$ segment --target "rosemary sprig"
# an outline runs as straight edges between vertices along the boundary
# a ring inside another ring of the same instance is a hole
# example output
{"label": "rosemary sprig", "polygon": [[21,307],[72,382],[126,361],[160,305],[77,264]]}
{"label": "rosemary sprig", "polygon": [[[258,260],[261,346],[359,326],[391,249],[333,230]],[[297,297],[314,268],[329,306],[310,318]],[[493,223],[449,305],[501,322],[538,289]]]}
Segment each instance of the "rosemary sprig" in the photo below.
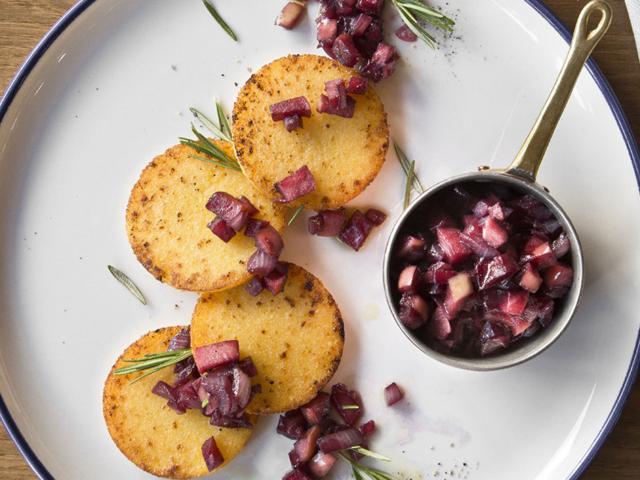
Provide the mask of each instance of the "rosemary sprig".
{"label": "rosemary sprig", "polygon": [[147,303],[146,299],[140,290],[128,276],[118,269],[112,265],[108,265],[108,269],[111,274],[144,305],[148,304]]}
{"label": "rosemary sprig", "polygon": [[[399,162],[405,173],[408,177],[411,162],[409,160],[406,155],[396,142],[394,140],[394,149]],[[415,174],[415,169],[412,184],[414,190],[419,194],[424,192],[424,188],[421,183],[419,179]]]}
{"label": "rosemary sprig", "polygon": [[443,30],[449,32],[453,31],[454,21],[440,12],[426,5],[420,0],[391,0],[393,5],[397,10],[402,20],[412,32],[433,49],[438,41],[425,29],[424,24],[427,23],[435,27]]}
{"label": "rosemary sprig", "polygon": [[232,140],[232,135],[230,126],[227,119],[225,115],[221,104],[216,101],[216,108],[218,119],[218,123],[222,132],[231,143]]}
{"label": "rosemary sprig", "polygon": [[[190,109],[189,109],[196,119],[202,123],[215,137],[222,139],[229,142],[232,142],[231,135],[225,132],[225,126],[221,123],[219,123],[220,126],[217,125],[202,112],[192,106]],[[216,107],[217,113],[221,111],[220,105],[216,103]],[[226,117],[222,114],[218,113],[219,120],[220,122],[220,115],[226,121]],[[228,123],[226,126],[228,127]]]}
{"label": "rosemary sprig", "polygon": [[235,41],[239,41],[235,33],[225,21],[217,11],[213,4],[212,5],[211,0],[202,0],[204,5],[211,15],[225,32]]}
{"label": "rosemary sprig", "polygon": [[304,209],[304,207],[303,205],[299,205],[292,214],[287,223],[288,226],[290,226],[294,223],[296,219],[299,215]]}
{"label": "rosemary sprig", "polygon": [[410,163],[408,173],[407,171],[407,176],[405,189],[404,200],[404,209],[406,209],[410,203],[412,186],[415,175],[415,160]]}
{"label": "rosemary sprig", "polygon": [[189,146],[195,150],[208,156],[207,158],[201,156],[191,155],[192,158],[210,162],[222,167],[229,168],[234,170],[241,171],[240,166],[236,160],[230,157],[222,150],[201,133],[192,124],[192,131],[196,136],[198,140],[188,139],[190,138],[180,137],[180,142],[185,145]]}
{"label": "rosemary sprig", "polygon": [[156,372],[165,368],[176,364],[192,356],[192,350],[188,349],[182,349],[151,354],[145,354],[142,358],[134,359],[122,359],[123,362],[133,364],[113,370],[115,375],[126,375],[138,372],[145,372],[144,374],[135,378],[131,383],[132,384]]}
{"label": "rosemary sprig", "polygon": [[349,449],[362,455],[367,456],[374,459],[386,462],[390,462],[391,460],[387,457],[380,454],[378,454],[360,446],[354,446]]}
{"label": "rosemary sprig", "polygon": [[381,470],[372,467],[368,467],[361,464],[350,458],[346,454],[340,453],[340,457],[345,461],[350,464],[352,471],[354,479],[359,480],[365,480],[366,477],[372,480],[398,480],[390,474]]}

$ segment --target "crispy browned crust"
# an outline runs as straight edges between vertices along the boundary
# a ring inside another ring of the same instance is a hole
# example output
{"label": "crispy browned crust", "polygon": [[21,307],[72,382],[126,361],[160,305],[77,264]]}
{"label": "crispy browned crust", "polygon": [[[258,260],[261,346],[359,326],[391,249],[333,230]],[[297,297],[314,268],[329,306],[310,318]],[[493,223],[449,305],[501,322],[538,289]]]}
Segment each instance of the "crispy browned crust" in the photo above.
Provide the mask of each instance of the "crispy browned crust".
{"label": "crispy browned crust", "polygon": [[[166,350],[170,340],[182,327],[168,327],[149,332],[127,348],[114,365],[105,383],[103,394],[103,414],[110,434],[116,445],[127,458],[144,471],[157,476],[178,479],[198,477],[209,473],[201,453],[202,442],[214,435],[218,447],[225,458],[225,463],[213,472],[219,470],[241,452],[251,435],[252,429],[233,429],[211,426],[208,419],[198,411],[190,410],[181,416],[168,407],[165,400],[153,394],[150,389],[160,380],[171,383],[173,378],[173,368],[166,368],[135,383],[130,383],[137,374],[118,376],[113,374],[113,370],[124,365],[123,358],[138,358],[149,353],[155,353]],[[255,416],[250,420],[255,423]]]}
{"label": "crispy browned crust", "polygon": [[[236,196],[243,195],[250,199],[260,211],[258,218],[266,219],[279,231],[284,230],[286,209],[273,203],[256,189],[240,172],[220,167],[190,157],[195,151],[183,145],[177,145],[158,156],[145,168],[131,193],[126,213],[127,232],[130,243],[137,258],[154,277],[179,289],[195,291],[216,291],[234,287],[247,281],[251,277],[246,270],[246,261],[255,249],[253,241],[242,234],[237,235],[227,243],[216,237],[206,226],[215,216],[204,207],[214,191],[224,191]],[[230,143],[217,141],[218,145],[233,157],[233,151]]]}
{"label": "crispy browned crust", "polygon": [[288,280],[284,292],[275,296],[266,291],[254,298],[241,287],[221,292],[203,294],[195,308],[192,320],[191,336],[194,347],[229,339],[239,340],[242,357],[251,356],[259,372],[252,382],[262,385],[262,392],[255,396],[247,409],[252,414],[271,414],[295,409],[313,399],[331,379],[339,365],[344,346],[344,327],[340,312],[333,298],[318,279],[301,267],[290,264]]}
{"label": "crispy browned crust", "polygon": [[[373,88],[369,88],[365,95],[354,95],[356,102],[355,116],[350,119],[317,112],[316,106],[324,89],[324,82],[338,78],[348,79],[357,73],[330,58],[314,55],[290,55],[271,62],[252,75],[240,91],[233,110],[233,133],[237,157],[247,177],[259,188],[273,199],[280,197],[274,188],[274,184],[302,166],[307,165],[315,177],[317,190],[292,204],[303,204],[309,209],[338,208],[362,192],[374,179],[382,167],[389,144],[389,132],[383,104]],[[303,119],[303,128],[290,133],[286,131],[282,122],[273,122],[269,112],[269,106],[280,101],[299,96],[305,96],[312,106],[312,117]]]}

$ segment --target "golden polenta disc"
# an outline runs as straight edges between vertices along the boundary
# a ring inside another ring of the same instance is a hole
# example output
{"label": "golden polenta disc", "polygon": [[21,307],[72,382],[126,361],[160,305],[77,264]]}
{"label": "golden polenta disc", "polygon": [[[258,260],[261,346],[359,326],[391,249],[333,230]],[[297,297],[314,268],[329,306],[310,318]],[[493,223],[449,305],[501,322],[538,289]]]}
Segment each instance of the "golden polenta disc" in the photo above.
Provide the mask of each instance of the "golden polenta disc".
{"label": "golden polenta disc", "polygon": [[[158,279],[180,289],[195,291],[214,291],[226,289],[243,283],[251,277],[246,268],[246,262],[255,249],[254,240],[239,232],[227,244],[213,234],[207,225],[216,216],[205,207],[213,192],[222,191],[237,197],[245,195],[259,211],[257,218],[268,220],[276,230],[282,231],[285,224],[286,209],[273,203],[250,183],[241,172],[217,166],[208,162],[192,158],[197,152],[185,145],[177,145],[158,156],[144,169],[130,196],[126,214],[128,237],[135,254],[144,267]],[[217,145],[233,157],[232,147],[228,142],[216,141]]]}
{"label": "golden polenta disc", "polygon": [[344,340],[344,329],[340,312],[333,298],[318,279],[299,266],[289,264],[288,277],[284,291],[275,296],[266,290],[254,298],[241,287],[221,292],[203,294],[198,301],[192,318],[191,335],[192,346],[196,347],[225,340],[238,339],[242,358],[251,356],[259,374],[252,379],[252,384],[261,384],[262,392],[255,395],[247,408],[248,412],[258,414],[270,414],[294,409],[312,400],[331,378],[337,369],[342,355]]}
{"label": "golden polenta disc", "polygon": [[[274,188],[275,184],[306,164],[315,178],[317,190],[293,203],[315,210],[340,207],[363,191],[374,179],[382,167],[389,144],[389,132],[383,104],[373,88],[369,87],[365,95],[352,95],[356,102],[354,118],[348,118],[317,112],[317,105],[325,88],[325,82],[339,78],[347,80],[357,74],[352,70],[327,57],[314,55],[291,55],[273,61],[254,74],[241,89],[233,110],[233,135],[238,159],[247,177],[264,192],[274,199],[281,198]],[[271,104],[304,95],[312,106],[311,118],[303,118],[303,128],[288,133],[282,121],[273,122],[269,109]]]}
{"label": "golden polenta disc", "polygon": [[[103,411],[109,432],[116,445],[126,457],[140,468],[156,476],[172,478],[191,478],[209,474],[201,450],[202,444],[212,435],[225,461],[216,471],[221,468],[241,452],[251,435],[253,429],[235,429],[209,425],[209,419],[198,410],[189,410],[181,415],[168,407],[166,400],[152,393],[153,386],[161,380],[169,384],[173,383],[173,367],[166,368],[135,383],[129,383],[142,373],[119,376],[113,373],[114,369],[127,365],[122,359],[140,358],[146,354],[167,351],[170,339],[180,331],[182,327],[169,327],[156,330],[145,335],[126,349],[112,369],[105,383],[103,395]],[[255,417],[250,417],[251,422],[255,424]]]}

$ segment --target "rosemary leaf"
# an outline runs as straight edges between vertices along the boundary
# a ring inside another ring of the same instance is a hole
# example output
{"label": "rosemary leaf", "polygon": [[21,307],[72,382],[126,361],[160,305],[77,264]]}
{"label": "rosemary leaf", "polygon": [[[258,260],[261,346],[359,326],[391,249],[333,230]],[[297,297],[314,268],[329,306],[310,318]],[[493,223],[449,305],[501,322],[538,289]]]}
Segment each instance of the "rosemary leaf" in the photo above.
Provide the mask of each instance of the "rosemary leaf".
{"label": "rosemary leaf", "polygon": [[220,127],[217,125],[203,113],[197,109],[193,107],[189,109],[196,119],[202,123],[207,129],[217,137],[230,142],[232,141],[230,135],[227,135],[221,125]]}
{"label": "rosemary leaf", "polygon": [[125,359],[122,361],[133,364],[113,370],[115,375],[126,375],[138,372],[145,372],[144,374],[137,377],[130,383],[135,383],[148,376],[167,367],[174,365],[192,356],[192,352],[189,348],[172,351],[163,352],[152,354],[148,354],[141,358],[137,359]]}
{"label": "rosemary leaf", "polygon": [[[409,172],[410,162],[406,155],[394,140],[394,149],[399,162],[404,171],[407,176]],[[414,170],[413,185],[413,189],[419,194],[424,192],[424,188],[421,183],[418,177],[416,176]]]}
{"label": "rosemary leaf", "polygon": [[230,126],[227,119],[225,115],[221,104],[216,101],[216,109],[218,118],[218,122],[220,129],[224,134],[226,139],[231,142],[232,140],[232,135]]}
{"label": "rosemary leaf", "polygon": [[404,198],[404,209],[408,208],[411,198],[411,193],[414,176],[415,166],[415,160],[410,163],[410,166],[407,175]]}
{"label": "rosemary leaf", "polygon": [[425,4],[420,0],[391,0],[393,5],[397,10],[401,18],[408,28],[429,46],[434,49],[438,41],[424,28],[423,24],[427,23],[436,28],[449,32],[453,31],[454,21],[439,11]]}
{"label": "rosemary leaf", "polygon": [[203,161],[208,162],[221,167],[225,168],[229,168],[234,170],[241,171],[239,166],[236,164],[229,164],[212,158],[199,156],[197,155],[189,155],[190,158],[192,158]]}
{"label": "rosemary leaf", "polygon": [[359,480],[363,480],[367,477],[373,480],[398,480],[390,474],[381,470],[372,467],[368,467],[357,462],[343,453],[339,453],[340,458],[341,458],[350,465],[354,479]]}
{"label": "rosemary leaf", "polygon": [[360,446],[355,446],[350,449],[362,455],[382,461],[386,462],[390,462],[391,461],[388,457],[378,454]]}
{"label": "rosemary leaf", "polygon": [[296,208],[296,209],[292,214],[287,223],[288,226],[290,226],[294,223],[296,219],[299,215],[304,209],[304,207],[305,206],[301,205]]}
{"label": "rosemary leaf", "polygon": [[235,33],[225,21],[217,11],[211,2],[211,0],[202,0],[204,5],[211,15],[225,32],[235,41],[239,41]]}
{"label": "rosemary leaf", "polygon": [[146,299],[140,290],[128,276],[118,269],[112,265],[108,265],[108,269],[111,274],[144,305],[148,304],[147,303]]}
{"label": "rosemary leaf", "polygon": [[344,410],[355,410],[360,409],[360,406],[356,404],[348,404],[344,405],[341,405],[340,408]]}

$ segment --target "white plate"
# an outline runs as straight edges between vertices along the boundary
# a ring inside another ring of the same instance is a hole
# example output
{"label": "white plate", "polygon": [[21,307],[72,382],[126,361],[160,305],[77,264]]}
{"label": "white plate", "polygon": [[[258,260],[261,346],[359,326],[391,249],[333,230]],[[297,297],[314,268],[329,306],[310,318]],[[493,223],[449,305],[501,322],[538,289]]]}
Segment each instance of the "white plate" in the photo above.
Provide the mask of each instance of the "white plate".
{"label": "white plate", "polygon": [[[316,52],[311,18],[293,33],[271,25],[283,2],[256,0],[219,2],[221,10],[240,36],[240,43],[231,42],[196,0],[89,0],[80,2],[45,39],[25,65],[0,105],[0,371],[0,411],[8,428],[40,476],[70,479],[146,478],[122,456],[109,438],[101,413],[102,382],[119,351],[144,332],[160,326],[188,323],[196,297],[158,283],[138,264],[127,243],[124,228],[124,210],[130,189],[145,163],[189,132],[189,105],[210,111],[214,95],[230,107],[240,84],[260,65],[290,52]],[[383,206],[392,216],[357,255],[329,240],[307,236],[301,219],[286,235],[285,257],[315,272],[335,295],[347,323],[346,353],[335,379],[345,381],[363,392],[369,414],[382,428],[373,448],[394,458],[393,468],[415,479],[572,479],[584,468],[616,420],[635,374],[639,322],[637,312],[640,265],[640,204],[634,168],[638,166],[638,151],[614,96],[594,64],[581,77],[551,145],[540,176],[573,219],[585,246],[587,281],[582,304],[566,335],[534,361],[505,371],[486,373],[463,372],[434,362],[412,347],[396,326],[384,302],[380,265],[388,232],[401,210],[403,176],[392,154],[376,182],[353,204]],[[427,185],[482,164],[504,165],[513,157],[551,87],[567,49],[566,33],[537,1],[489,0],[478,1],[448,0],[444,9],[457,18],[456,34],[437,53],[420,44],[399,44],[403,61],[395,76],[378,86],[388,111],[393,135],[419,163],[418,172]],[[278,479],[287,470],[289,441],[274,434],[275,418],[263,420],[248,448],[217,479]],[[111,262],[132,276],[150,300],[148,308],[141,305],[106,272]],[[382,388],[395,380],[408,391],[406,406],[390,409],[383,405]]]}

